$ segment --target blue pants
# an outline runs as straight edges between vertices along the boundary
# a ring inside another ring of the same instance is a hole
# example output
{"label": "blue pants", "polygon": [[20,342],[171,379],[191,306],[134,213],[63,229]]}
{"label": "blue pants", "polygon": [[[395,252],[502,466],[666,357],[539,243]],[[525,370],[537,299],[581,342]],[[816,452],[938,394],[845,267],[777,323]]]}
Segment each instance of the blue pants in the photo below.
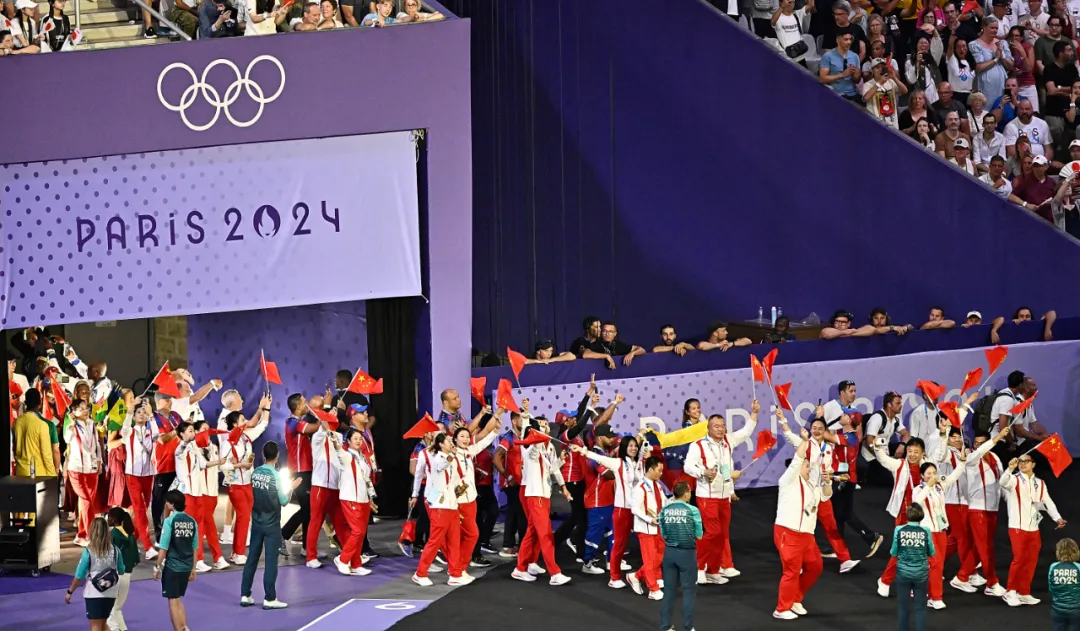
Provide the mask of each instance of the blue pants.
{"label": "blue pants", "polygon": [[1052,611],[1051,616],[1053,627],[1053,631],[1080,631],[1080,614],[1068,615]]}
{"label": "blue pants", "polygon": [[585,536],[586,548],[583,554],[583,561],[588,562],[597,555],[602,544],[606,552],[610,553],[613,542],[613,506],[607,506],[587,509],[588,528]]}
{"label": "blue pants", "polygon": [[271,601],[276,600],[276,580],[278,572],[278,562],[279,550],[282,543],[282,536],[280,528],[276,526],[264,527],[253,524],[251,530],[251,539],[248,557],[243,570],[241,589],[241,596],[251,597],[252,593],[252,587],[255,573],[261,556],[265,550],[265,562],[263,583],[264,587],[264,601]]}
{"label": "blue pants", "polygon": [[893,583],[898,603],[898,631],[909,631],[909,621],[912,607],[914,611],[915,631],[926,631],[925,617],[928,597],[927,591],[928,587],[928,580],[916,581],[903,578],[898,575]]}
{"label": "blue pants", "polygon": [[664,586],[664,594],[661,605],[661,630],[666,631],[672,628],[673,611],[678,589],[681,585],[683,596],[683,608],[682,615],[684,631],[690,631],[694,628],[693,619],[697,588],[697,558],[695,549],[666,547],[662,564]]}

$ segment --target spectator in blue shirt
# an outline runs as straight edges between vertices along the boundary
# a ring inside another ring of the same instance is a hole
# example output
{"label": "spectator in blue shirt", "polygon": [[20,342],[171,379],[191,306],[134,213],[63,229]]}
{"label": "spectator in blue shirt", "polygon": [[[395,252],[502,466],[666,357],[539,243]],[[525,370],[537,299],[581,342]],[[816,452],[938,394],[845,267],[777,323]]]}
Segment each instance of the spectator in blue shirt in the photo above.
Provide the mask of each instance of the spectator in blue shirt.
{"label": "spectator in blue shirt", "polygon": [[856,89],[855,81],[861,74],[859,57],[851,48],[853,38],[850,32],[843,32],[837,35],[837,47],[825,53],[820,61],[819,76],[820,82],[829,86],[841,96],[850,101],[862,103]]}

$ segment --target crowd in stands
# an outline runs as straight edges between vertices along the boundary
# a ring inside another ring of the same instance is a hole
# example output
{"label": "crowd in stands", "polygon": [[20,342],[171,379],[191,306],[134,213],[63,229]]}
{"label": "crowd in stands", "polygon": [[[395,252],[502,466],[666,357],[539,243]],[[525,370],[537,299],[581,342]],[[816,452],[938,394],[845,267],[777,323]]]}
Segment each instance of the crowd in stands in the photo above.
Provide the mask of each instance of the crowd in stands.
{"label": "crowd in stands", "polygon": [[[420,0],[294,0],[148,0],[164,18],[192,39],[263,35],[285,32],[318,31],[351,27],[378,28],[387,26],[441,20],[444,16],[425,7]],[[65,11],[67,0],[50,0],[49,14],[41,17],[36,0],[5,0],[0,28],[0,56],[71,50],[82,41],[82,34]],[[141,13],[145,37],[150,39],[174,34],[168,25],[155,22],[154,15],[143,7]]]}
{"label": "crowd in stands", "polygon": [[829,0],[751,0],[748,8],[733,0],[709,0],[730,16],[747,15],[753,32],[789,58],[816,73],[820,82],[880,120],[985,184],[997,194],[1035,214],[1076,238],[1080,236],[1080,136],[1077,131],[1077,108],[1080,103],[1080,75],[1076,57],[1080,3],[1076,0],[944,0],[930,5],[921,0]]}

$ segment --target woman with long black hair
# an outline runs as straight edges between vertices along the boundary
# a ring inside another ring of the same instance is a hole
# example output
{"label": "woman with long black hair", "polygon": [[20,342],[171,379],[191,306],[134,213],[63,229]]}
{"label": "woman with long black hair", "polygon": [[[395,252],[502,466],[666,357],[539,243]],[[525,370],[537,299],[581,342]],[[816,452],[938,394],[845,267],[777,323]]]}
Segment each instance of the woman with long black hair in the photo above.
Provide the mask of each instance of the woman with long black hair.
{"label": "woman with long black hair", "polygon": [[49,14],[41,20],[39,31],[42,35],[41,52],[45,53],[71,50],[73,46],[72,37],[72,27],[69,19],[64,12],[67,0],[51,0]]}

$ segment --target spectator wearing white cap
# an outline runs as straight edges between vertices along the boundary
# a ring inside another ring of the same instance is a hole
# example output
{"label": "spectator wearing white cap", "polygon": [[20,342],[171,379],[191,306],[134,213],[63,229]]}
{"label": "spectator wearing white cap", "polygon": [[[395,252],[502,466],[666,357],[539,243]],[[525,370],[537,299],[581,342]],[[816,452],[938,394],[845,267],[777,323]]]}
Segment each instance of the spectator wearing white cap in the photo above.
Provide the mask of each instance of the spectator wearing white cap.
{"label": "spectator wearing white cap", "polygon": [[1034,114],[1034,106],[1030,100],[1022,98],[1018,104],[1017,115],[1005,128],[1004,132],[1007,155],[1012,156],[1015,152],[1015,145],[1018,138],[1021,134],[1026,135],[1030,142],[1032,155],[1038,157],[1045,156],[1048,160],[1053,158],[1052,138],[1049,127],[1045,121]]}
{"label": "spectator wearing white cap", "polygon": [[970,149],[970,140],[960,129],[960,115],[955,111],[949,111],[945,116],[944,120],[946,128],[935,136],[935,150],[942,158],[949,159],[953,158],[955,151],[955,147],[957,139],[964,139],[967,143],[967,149]]}
{"label": "spectator wearing white cap", "polygon": [[[967,173],[973,177],[977,176],[976,168],[970,157],[970,143],[965,137],[959,137],[954,141],[953,148],[954,156],[947,161],[959,169]],[[956,113],[949,113],[952,115]]]}
{"label": "spectator wearing white cap", "polygon": [[[872,75],[870,79],[864,83],[862,91],[863,99],[870,114],[891,128],[898,129],[897,97],[908,92],[906,85],[901,81],[895,67],[887,64],[885,59],[875,58],[870,62]],[[880,46],[879,41],[876,45]]]}
{"label": "spectator wearing white cap", "polygon": [[[988,171],[978,178],[979,180],[991,188],[991,190],[1003,199],[1022,203],[1022,200],[1020,200],[1013,195],[1013,188],[1011,184],[1004,174],[1005,170],[1005,159],[1000,155],[994,155],[988,162]],[[968,313],[968,323],[963,326],[970,326],[972,315],[976,315],[981,323],[981,315],[977,312],[973,311]]]}
{"label": "spectator wearing white cap", "polygon": [[996,116],[992,113],[987,112],[982,117],[982,131],[972,137],[972,147],[973,153],[972,158],[979,173],[986,173],[989,169],[990,160],[995,156],[1005,156],[1005,142],[1004,135],[996,130],[997,122]]}
{"label": "spectator wearing white cap", "polygon": [[1055,182],[1047,176],[1049,161],[1045,156],[1037,155],[1032,160],[1032,173],[1018,178],[1013,184],[1013,194],[1020,200],[1023,207],[1034,212],[1047,221],[1053,224],[1053,218],[1050,206],[1055,193]]}
{"label": "spectator wearing white cap", "polygon": [[982,325],[982,319],[981,312],[974,310],[967,312],[965,323],[961,327],[966,328],[973,326]]}
{"label": "spectator wearing white cap", "polygon": [[11,27],[10,32],[13,39],[13,54],[24,54],[40,52],[40,43],[44,36],[40,33],[38,20],[36,15],[37,11],[37,4],[32,0],[16,0],[15,6],[16,10],[16,16],[10,20]]}

